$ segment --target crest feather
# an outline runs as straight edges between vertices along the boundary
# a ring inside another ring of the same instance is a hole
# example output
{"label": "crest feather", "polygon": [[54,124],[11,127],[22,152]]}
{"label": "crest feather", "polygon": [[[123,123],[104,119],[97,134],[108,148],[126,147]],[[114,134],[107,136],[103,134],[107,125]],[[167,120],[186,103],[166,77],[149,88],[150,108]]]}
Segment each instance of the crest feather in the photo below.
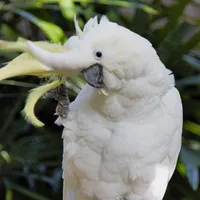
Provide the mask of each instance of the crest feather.
{"label": "crest feather", "polygon": [[[93,28],[97,26],[98,24],[98,17],[96,16],[92,18],[89,19],[86,23],[83,29],[83,32],[79,26],[78,21],[75,15],[74,17],[74,23],[76,31],[77,36],[79,36],[79,37],[88,32]],[[108,18],[105,15],[101,17],[100,22],[101,23],[109,22]]]}
{"label": "crest feather", "polygon": [[85,25],[83,31],[85,33],[89,32],[92,28],[98,25],[98,20],[96,15],[94,18],[90,18],[86,24]]}
{"label": "crest feather", "polygon": [[90,18],[85,25],[83,31],[85,33],[90,32],[88,31],[92,28],[93,22],[93,18]]}
{"label": "crest feather", "polygon": [[76,14],[74,17],[74,23],[77,36],[81,36],[83,33],[83,32],[80,27],[78,23],[78,21],[76,17]]}
{"label": "crest feather", "polygon": [[102,23],[109,22],[109,20],[106,15],[103,15],[100,20],[100,25]]}

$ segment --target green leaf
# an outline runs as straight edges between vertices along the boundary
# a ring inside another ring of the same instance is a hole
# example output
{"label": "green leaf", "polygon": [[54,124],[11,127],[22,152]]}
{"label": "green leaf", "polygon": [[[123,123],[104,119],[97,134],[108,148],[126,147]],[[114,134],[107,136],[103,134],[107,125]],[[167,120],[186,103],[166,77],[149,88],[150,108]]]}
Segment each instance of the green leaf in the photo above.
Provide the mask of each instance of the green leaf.
{"label": "green leaf", "polygon": [[4,182],[6,187],[6,191],[5,200],[12,200],[13,198],[13,191],[11,189],[10,184],[5,178]]}
{"label": "green leaf", "polygon": [[2,23],[1,26],[1,34],[7,38],[8,39],[12,40],[16,40],[18,38],[18,34],[14,31],[16,30],[14,30],[8,25],[4,23]]}
{"label": "green leaf", "polygon": [[[145,4],[137,2],[126,1],[120,0],[95,0],[97,1],[91,0],[49,0],[31,0],[27,2],[27,0],[16,0],[18,1],[13,1],[13,3],[5,5],[1,7],[0,6],[0,10],[8,11],[15,8],[21,9],[36,8],[40,8],[44,7],[44,4],[51,3],[56,3],[60,4],[60,1],[66,2],[62,9],[67,5],[69,6],[74,5],[75,2],[80,3],[92,3],[105,5],[112,6],[130,7],[134,7],[142,10],[150,14],[156,15],[159,13],[158,10],[155,9]],[[64,16],[68,15],[68,14],[72,16],[73,11],[74,10],[68,11],[72,13],[66,13],[67,11],[62,10]]]}
{"label": "green leaf", "polygon": [[7,129],[10,127],[10,126],[14,120],[16,113],[19,112],[20,105],[23,103],[24,99],[24,97],[20,95],[19,96],[14,105],[10,107],[9,114],[10,115],[5,116],[5,121],[3,125],[1,126],[0,131],[0,141],[3,141],[4,137],[8,136],[6,134]]}
{"label": "green leaf", "polygon": [[185,163],[183,164],[189,163],[195,166],[200,166],[200,152],[194,151],[184,147],[182,147],[180,157],[181,155],[181,160]]}
{"label": "green leaf", "polygon": [[9,85],[21,87],[33,88],[39,86],[36,84],[30,83],[18,81],[10,80],[4,80],[0,82],[0,84],[5,85]]}
{"label": "green leaf", "polygon": [[54,3],[60,1],[58,0],[11,0],[12,3],[16,3],[23,4],[28,2],[29,3],[33,3],[38,4],[38,3],[42,4],[47,3]]}
{"label": "green leaf", "polygon": [[62,155],[62,148],[59,135],[55,135],[48,133],[48,135],[46,134],[39,135],[35,135],[23,137],[21,139],[13,141],[14,145],[12,144],[11,143],[10,149],[10,153],[12,160],[12,164],[18,166],[33,166],[33,165],[37,166],[43,160],[49,159],[55,157],[54,161],[56,161],[62,158],[58,155]]}
{"label": "green leaf", "polygon": [[187,77],[180,80],[176,81],[176,86],[179,88],[191,85],[199,85],[200,83],[200,75],[195,75],[193,76]]}
{"label": "green leaf", "polygon": [[[23,177],[28,179],[30,180],[34,180],[35,182],[35,180],[45,183],[49,184],[52,188],[56,188],[58,186],[56,186],[59,182],[61,178],[61,174],[60,176],[61,171],[60,169],[58,176],[59,174],[59,177],[54,177],[55,174],[52,175],[52,177],[46,176],[41,173],[42,174],[38,173],[33,173],[28,170],[24,170],[24,172],[14,171],[13,170],[9,173],[13,176]],[[27,169],[26,167],[25,169]],[[55,179],[57,178],[57,180]]]}
{"label": "green leaf", "polygon": [[9,164],[9,162],[10,164],[12,160],[11,157],[7,151],[1,150],[0,153],[0,157],[2,157],[5,161],[5,162]]}
{"label": "green leaf", "polygon": [[178,54],[185,54],[189,52],[189,51],[197,46],[198,46],[198,45],[200,42],[200,30],[199,30],[191,37],[183,44],[181,50],[180,48],[180,53]]}
{"label": "green leaf", "polygon": [[28,197],[29,198],[33,199],[34,200],[50,200],[49,198],[45,197],[42,195],[38,193],[34,192],[31,191],[17,184],[15,184],[10,181],[9,180],[10,187],[14,190]]}
{"label": "green leaf", "polygon": [[190,121],[188,121],[184,123],[184,129],[193,133],[199,136],[200,136],[200,125]]}
{"label": "green leaf", "polygon": [[199,180],[199,175],[198,166],[200,166],[200,151],[199,153],[185,148],[183,147],[181,151],[180,157],[181,155],[181,160],[182,160],[186,167],[186,171],[187,177],[193,189],[196,190],[198,188]]}
{"label": "green leaf", "polygon": [[11,189],[6,189],[6,196],[5,200],[12,200],[13,198],[13,193]]}
{"label": "green leaf", "polygon": [[52,23],[44,21],[45,20],[40,19],[37,17],[28,12],[18,9],[13,9],[14,12],[27,19],[39,27],[51,41],[58,43],[59,42],[63,42],[65,38],[65,35],[62,29],[58,26]]}
{"label": "green leaf", "polygon": [[173,6],[171,8],[168,13],[169,19],[168,17],[168,22],[167,24],[161,32],[160,35],[160,41],[162,41],[168,34],[177,24],[178,23],[181,16],[185,8],[188,4],[191,1],[189,0],[177,0],[176,4]]}
{"label": "green leaf", "polygon": [[192,67],[198,70],[199,72],[200,70],[200,60],[188,55],[185,55],[183,58],[184,61],[186,62]]}
{"label": "green leaf", "polygon": [[68,19],[72,20],[74,17],[76,13],[75,9],[75,5],[73,1],[74,0],[60,0],[59,4],[60,6],[61,11],[63,15],[66,19]]}
{"label": "green leaf", "polygon": [[186,168],[185,167],[181,161],[179,161],[177,165],[177,169],[182,176],[186,176]]}
{"label": "green leaf", "polygon": [[183,39],[186,34],[193,29],[192,25],[185,22],[178,25],[172,30],[170,32],[167,36],[160,44],[157,49],[162,61],[168,66],[170,66],[172,61],[173,61],[178,58],[178,54],[180,58],[180,55],[184,55],[182,51]]}
{"label": "green leaf", "polygon": [[[131,1],[115,0],[95,0],[97,1],[91,0],[84,0],[84,3],[93,3],[112,6],[130,7],[134,7],[140,9],[141,9],[146,12],[150,14],[157,15],[159,12],[155,9],[145,4],[133,1],[131,3]],[[74,2],[83,2],[83,0],[74,0]]]}
{"label": "green leaf", "polygon": [[[149,28],[149,17],[148,13],[143,11],[144,10],[137,9],[135,15],[134,14],[133,27],[134,31],[141,35],[145,34],[147,29]],[[140,20],[144,22],[142,23],[138,23],[139,20],[140,22]]]}
{"label": "green leaf", "polygon": [[187,164],[186,165],[187,173],[187,177],[193,189],[193,190],[197,190],[198,189],[199,181],[199,171],[198,167],[195,166],[189,163]]}

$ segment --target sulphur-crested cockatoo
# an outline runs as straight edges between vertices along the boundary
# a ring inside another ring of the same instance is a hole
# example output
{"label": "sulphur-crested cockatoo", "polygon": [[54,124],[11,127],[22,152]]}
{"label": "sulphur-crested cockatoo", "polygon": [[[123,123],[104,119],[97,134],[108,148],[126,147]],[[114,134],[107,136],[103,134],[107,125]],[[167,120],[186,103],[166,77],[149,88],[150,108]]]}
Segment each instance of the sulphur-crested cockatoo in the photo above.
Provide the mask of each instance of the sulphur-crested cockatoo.
{"label": "sulphur-crested cockatoo", "polygon": [[64,145],[63,160],[64,200],[118,200],[122,199],[131,200],[162,200],[169,181],[174,171],[181,145],[182,119],[182,105],[179,93],[174,86],[174,78],[170,70],[166,69],[149,41],[135,33],[115,23],[110,22],[106,17],[102,17],[98,24],[96,17],[89,20],[82,31],[75,19],[76,36],[72,36],[65,45],[66,50],[59,53],[53,53],[43,49],[32,42],[28,42],[29,51],[41,65],[36,69],[29,69],[29,74],[33,70],[35,74],[55,73],[61,76],[67,76],[71,74],[82,73],[88,84],[81,91],[74,102],[70,104],[68,118],[59,117],[58,121],[62,123],[64,127],[63,135]]}

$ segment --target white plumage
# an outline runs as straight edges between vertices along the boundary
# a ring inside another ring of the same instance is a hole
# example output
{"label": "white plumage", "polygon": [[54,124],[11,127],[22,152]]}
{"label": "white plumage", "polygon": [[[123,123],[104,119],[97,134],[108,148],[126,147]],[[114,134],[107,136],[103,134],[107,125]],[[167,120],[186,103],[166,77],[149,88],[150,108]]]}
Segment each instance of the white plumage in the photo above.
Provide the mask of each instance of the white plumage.
{"label": "white plumage", "polygon": [[[111,22],[104,16],[98,25],[97,18],[90,18],[82,32],[76,21],[76,31],[78,35],[71,37],[65,45],[71,51],[57,54],[47,52],[29,43],[32,54],[52,70],[58,70],[61,74],[79,72],[95,64],[103,67],[103,88],[96,85],[89,81],[77,97],[75,101],[70,104],[70,111],[67,119],[58,118],[64,126],[63,137],[64,142],[63,165],[64,191],[64,200],[116,200],[124,198],[128,200],[162,200],[169,181],[174,171],[181,145],[182,119],[182,105],[179,93],[174,86],[174,78],[170,70],[166,69],[160,60],[151,44],[147,40],[123,27]],[[101,52],[101,56],[95,52]]]}
{"label": "white plumage", "polygon": [[[161,200],[165,192],[167,184],[171,177],[175,167],[181,144],[182,118],[182,112],[179,94],[175,88],[170,89],[163,97],[157,96],[144,99],[142,103],[140,99],[133,100],[127,99],[123,96],[110,95],[105,97],[89,86],[86,86],[74,102],[70,104],[70,111],[69,118],[62,123],[65,127],[63,134],[64,142],[63,166],[64,172],[64,180],[66,185],[71,185],[75,193],[79,192],[83,195],[95,196],[101,200],[121,199],[124,195],[129,200]],[[109,108],[117,109],[118,104],[126,104],[125,101],[129,104],[133,104],[133,106],[124,105],[119,115],[117,120],[112,118],[109,113]],[[64,192],[71,194],[71,189],[67,187]],[[74,181],[78,182],[77,185],[72,185]],[[76,199],[83,199],[83,197],[79,197]],[[92,104],[97,105],[92,108]],[[67,198],[70,200],[74,198]]]}

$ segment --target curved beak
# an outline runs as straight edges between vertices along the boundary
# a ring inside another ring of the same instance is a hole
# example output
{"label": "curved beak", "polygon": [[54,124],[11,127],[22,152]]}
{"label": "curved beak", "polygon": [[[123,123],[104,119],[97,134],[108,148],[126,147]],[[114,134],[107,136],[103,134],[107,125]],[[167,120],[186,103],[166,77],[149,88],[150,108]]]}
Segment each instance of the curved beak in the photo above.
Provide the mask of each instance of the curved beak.
{"label": "curved beak", "polygon": [[100,64],[96,63],[93,57],[93,55],[90,49],[85,46],[84,47],[80,46],[79,48],[70,49],[66,50],[66,52],[57,53],[53,53],[40,48],[31,42],[28,42],[28,47],[30,52],[38,61],[42,63],[46,66],[48,66],[48,70],[51,71],[58,73],[56,74],[65,75],[63,76],[69,75],[73,73],[79,73],[81,72],[88,83],[92,86],[96,88],[100,88],[103,87],[103,68]]}
{"label": "curved beak", "polygon": [[92,56],[88,56],[91,54],[89,53],[88,53],[86,48],[82,48],[68,49],[67,48],[65,52],[54,53],[56,52],[50,52],[41,48],[37,46],[33,43],[29,42],[27,43],[30,54],[40,62],[46,66],[48,66],[46,70],[53,71],[58,74],[64,75],[68,75],[71,73],[77,73],[93,64],[92,62],[93,60]]}

